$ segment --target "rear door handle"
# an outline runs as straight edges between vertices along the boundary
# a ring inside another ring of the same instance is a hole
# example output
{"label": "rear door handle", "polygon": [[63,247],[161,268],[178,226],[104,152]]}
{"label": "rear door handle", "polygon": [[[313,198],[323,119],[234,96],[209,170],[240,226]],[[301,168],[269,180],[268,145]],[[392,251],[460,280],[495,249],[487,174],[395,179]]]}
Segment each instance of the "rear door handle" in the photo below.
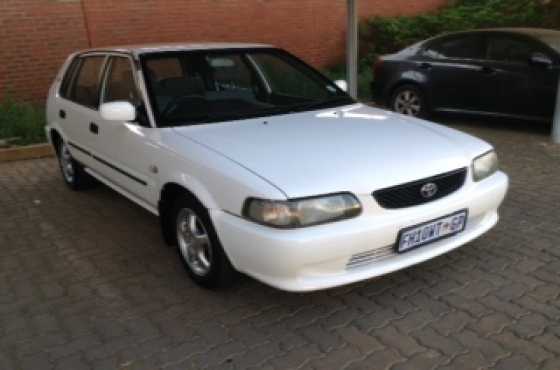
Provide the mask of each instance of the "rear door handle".
{"label": "rear door handle", "polygon": [[59,116],[61,119],[65,119],[66,117],[66,111],[64,110],[59,110]]}
{"label": "rear door handle", "polygon": [[99,132],[99,128],[97,124],[93,122],[91,122],[89,126],[89,128],[90,132],[97,135]]}

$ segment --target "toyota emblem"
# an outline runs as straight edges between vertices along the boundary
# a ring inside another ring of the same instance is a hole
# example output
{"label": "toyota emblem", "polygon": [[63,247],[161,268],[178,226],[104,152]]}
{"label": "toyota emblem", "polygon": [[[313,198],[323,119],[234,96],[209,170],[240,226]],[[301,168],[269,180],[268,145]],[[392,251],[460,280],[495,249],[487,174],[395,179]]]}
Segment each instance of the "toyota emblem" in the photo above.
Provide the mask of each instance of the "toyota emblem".
{"label": "toyota emblem", "polygon": [[438,190],[438,186],[434,183],[429,182],[423,185],[420,190],[420,194],[421,194],[423,198],[428,199],[433,197],[437,194]]}

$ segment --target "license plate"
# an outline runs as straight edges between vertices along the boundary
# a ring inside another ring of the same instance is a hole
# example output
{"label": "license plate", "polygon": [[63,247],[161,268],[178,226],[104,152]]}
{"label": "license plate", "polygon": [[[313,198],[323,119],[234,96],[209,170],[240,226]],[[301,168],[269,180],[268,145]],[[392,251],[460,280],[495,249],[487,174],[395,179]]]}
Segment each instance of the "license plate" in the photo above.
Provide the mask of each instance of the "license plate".
{"label": "license plate", "polygon": [[447,237],[460,233],[465,229],[466,225],[468,210],[463,210],[450,215],[425,223],[407,228],[400,231],[397,243],[397,253],[403,253],[410,250],[441,239]]}

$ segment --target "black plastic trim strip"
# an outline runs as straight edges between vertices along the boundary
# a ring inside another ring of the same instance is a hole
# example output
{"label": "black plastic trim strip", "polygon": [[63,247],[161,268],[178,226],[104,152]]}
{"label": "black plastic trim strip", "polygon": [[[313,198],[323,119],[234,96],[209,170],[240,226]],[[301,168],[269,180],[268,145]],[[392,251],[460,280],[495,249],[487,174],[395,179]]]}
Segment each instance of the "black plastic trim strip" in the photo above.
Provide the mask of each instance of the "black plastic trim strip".
{"label": "black plastic trim strip", "polygon": [[68,144],[69,145],[72,147],[89,156],[91,156],[91,152],[90,152],[87,150],[74,143],[69,141]]}
{"label": "black plastic trim strip", "polygon": [[93,158],[99,162],[112,169],[129,178],[142,185],[147,186],[147,182],[129,173],[122,169],[103,159],[96,156],[97,155],[92,155]]}
{"label": "black plastic trim strip", "polygon": [[129,173],[122,169],[103,159],[93,154],[87,150],[79,146],[72,142],[68,142],[69,145],[74,148],[91,157],[97,161],[112,169],[129,178],[142,185],[147,186],[148,184],[147,182]]}

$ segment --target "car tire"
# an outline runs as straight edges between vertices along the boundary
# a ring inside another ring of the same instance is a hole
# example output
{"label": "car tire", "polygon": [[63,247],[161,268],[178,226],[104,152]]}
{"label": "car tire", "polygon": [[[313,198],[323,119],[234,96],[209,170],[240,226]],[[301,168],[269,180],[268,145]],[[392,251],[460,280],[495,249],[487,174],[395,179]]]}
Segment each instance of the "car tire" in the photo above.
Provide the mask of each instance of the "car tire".
{"label": "car tire", "polygon": [[397,87],[391,96],[390,107],[395,112],[415,117],[426,117],[430,114],[424,92],[416,85],[407,84]]}
{"label": "car tire", "polygon": [[66,143],[61,140],[56,149],[59,165],[62,175],[64,181],[69,188],[75,191],[85,190],[91,187],[96,182],[90,175],[85,172],[84,167],[73,158]]}
{"label": "car tire", "polygon": [[207,210],[197,201],[188,195],[181,195],[175,201],[172,209],[167,220],[173,224],[166,225],[168,230],[174,230],[174,243],[185,268],[192,279],[200,286],[211,289],[224,288],[231,286],[236,281],[237,273],[223,249]]}

